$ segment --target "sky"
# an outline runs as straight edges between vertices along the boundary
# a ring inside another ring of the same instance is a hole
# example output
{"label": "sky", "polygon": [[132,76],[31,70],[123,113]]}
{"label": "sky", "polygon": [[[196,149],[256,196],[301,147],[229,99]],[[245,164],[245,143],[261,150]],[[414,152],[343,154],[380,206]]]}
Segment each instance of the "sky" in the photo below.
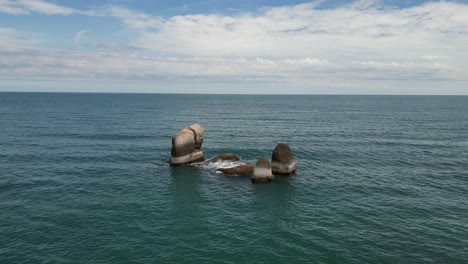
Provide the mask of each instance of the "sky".
{"label": "sky", "polygon": [[47,0],[0,0],[0,91],[99,92],[269,94],[425,94],[468,95],[468,0],[454,1],[394,0],[372,1],[323,0],[313,1],[287,0],[282,1],[250,0],[164,0],[103,0],[97,1]]}

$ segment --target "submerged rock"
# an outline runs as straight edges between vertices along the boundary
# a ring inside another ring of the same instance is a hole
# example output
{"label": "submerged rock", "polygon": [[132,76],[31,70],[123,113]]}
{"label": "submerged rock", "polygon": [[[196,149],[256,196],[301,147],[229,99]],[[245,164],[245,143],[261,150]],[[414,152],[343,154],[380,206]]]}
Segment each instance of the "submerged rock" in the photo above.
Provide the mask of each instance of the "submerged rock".
{"label": "submerged rock", "polygon": [[292,152],[287,144],[281,143],[280,142],[275,148],[272,154],[272,159],[271,168],[273,173],[276,174],[290,174],[295,172],[296,170],[296,162],[293,156]]}
{"label": "submerged rock", "polygon": [[217,171],[221,172],[225,174],[232,175],[241,175],[252,174],[254,171],[254,166],[249,164],[244,164],[246,165],[241,165],[233,167],[225,168],[219,168]]}
{"label": "submerged rock", "polygon": [[268,159],[263,157],[258,160],[255,166],[252,178],[252,182],[255,183],[269,182],[273,180],[274,178],[273,174],[272,173],[270,163]]}
{"label": "submerged rock", "polygon": [[200,161],[204,160],[203,152],[201,151],[201,147],[203,142],[204,130],[202,126],[197,124],[195,124],[188,127],[182,129],[175,133],[172,138],[172,143],[171,156],[170,163],[174,165],[187,164],[194,162]]}
{"label": "submerged rock", "polygon": [[215,157],[209,159],[204,162],[205,163],[212,163],[224,161],[238,161],[240,160],[239,156],[236,155],[231,153],[227,153],[229,154],[222,154]]}

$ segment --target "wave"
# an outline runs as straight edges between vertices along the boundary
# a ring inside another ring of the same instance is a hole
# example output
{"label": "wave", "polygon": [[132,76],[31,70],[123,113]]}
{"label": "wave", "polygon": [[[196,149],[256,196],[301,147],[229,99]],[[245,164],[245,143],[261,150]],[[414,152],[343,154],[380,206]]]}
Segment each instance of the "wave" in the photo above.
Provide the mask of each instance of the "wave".
{"label": "wave", "polygon": [[249,164],[248,162],[242,161],[221,160],[213,160],[213,158],[202,162],[192,164],[194,165],[204,169],[210,169],[217,170],[221,168],[229,168]]}

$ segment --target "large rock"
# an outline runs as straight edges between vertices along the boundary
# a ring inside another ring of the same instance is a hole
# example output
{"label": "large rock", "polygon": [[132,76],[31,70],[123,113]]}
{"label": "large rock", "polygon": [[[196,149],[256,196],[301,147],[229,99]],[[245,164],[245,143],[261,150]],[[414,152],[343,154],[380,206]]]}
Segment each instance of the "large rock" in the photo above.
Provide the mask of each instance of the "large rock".
{"label": "large rock", "polygon": [[225,168],[220,168],[216,171],[219,171],[225,174],[232,175],[241,175],[252,174],[254,171],[254,166],[252,165],[247,164],[245,165],[241,165],[233,167]]}
{"label": "large rock", "polygon": [[204,131],[203,127],[197,124],[194,124],[179,131],[174,134],[172,138],[172,143],[171,156],[170,163],[174,165],[185,164],[204,160],[203,154],[201,150],[202,142],[203,144]]}
{"label": "large rock", "polygon": [[272,154],[272,161],[271,165],[272,171],[275,174],[290,174],[295,172],[296,170],[296,161],[295,161],[292,153],[288,145],[283,143],[279,143],[275,148]]}
{"label": "large rock", "polygon": [[253,183],[257,183],[268,182],[273,181],[274,177],[272,173],[270,163],[268,159],[266,158],[260,158],[257,162],[255,166],[253,174],[252,179],[251,179]]}

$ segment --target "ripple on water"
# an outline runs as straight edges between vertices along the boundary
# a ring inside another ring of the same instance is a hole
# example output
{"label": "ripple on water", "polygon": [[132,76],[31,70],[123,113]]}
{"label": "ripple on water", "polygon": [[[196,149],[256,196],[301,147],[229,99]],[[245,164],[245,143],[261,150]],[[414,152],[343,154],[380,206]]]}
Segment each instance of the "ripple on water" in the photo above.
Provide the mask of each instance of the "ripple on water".
{"label": "ripple on water", "polygon": [[[468,105],[466,97],[291,96],[130,95],[86,94],[2,94],[0,98],[0,263],[123,263],[136,262],[201,263],[256,263],[392,263],[405,262],[464,263],[468,257],[468,203],[465,198],[468,191],[467,121]],[[298,163],[297,175],[278,177],[272,184],[253,185],[248,177],[231,177],[216,173],[216,168],[236,165],[235,161],[207,165],[170,167],[165,161],[169,158],[172,133],[193,123],[201,123],[205,129],[204,153],[207,158],[226,153],[235,153],[244,161],[253,163],[262,156],[269,158],[276,144],[282,142],[289,144]]]}

